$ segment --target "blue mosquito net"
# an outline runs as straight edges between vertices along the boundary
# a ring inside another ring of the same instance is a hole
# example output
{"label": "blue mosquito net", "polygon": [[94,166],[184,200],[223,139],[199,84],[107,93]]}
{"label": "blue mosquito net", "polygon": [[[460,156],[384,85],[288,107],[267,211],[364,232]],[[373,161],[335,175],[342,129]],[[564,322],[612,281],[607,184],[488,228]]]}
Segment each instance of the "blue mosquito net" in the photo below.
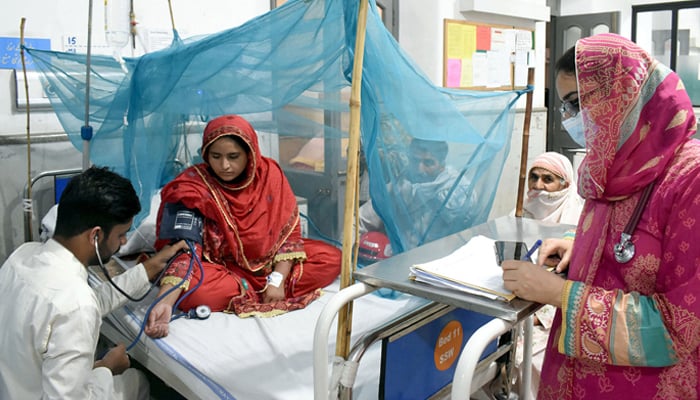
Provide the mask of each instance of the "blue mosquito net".
{"label": "blue mosquito net", "polygon": [[[271,152],[290,175],[301,169],[312,176],[335,178],[346,168],[349,117],[349,100],[359,1],[293,0],[232,30],[182,40],[177,33],[170,47],[134,58],[125,58],[123,66],[111,56],[90,56],[89,92],[86,88],[87,55],[26,48],[43,77],[50,101],[68,137],[79,151],[84,147],[80,129],[86,124],[86,93],[89,93],[89,124],[95,133],[90,141],[90,161],[95,165],[107,166],[130,179],[139,194],[144,208],[135,220],[135,225],[148,214],[151,196],[185,167],[202,160],[197,154],[205,121],[227,113],[243,115],[270,144]],[[396,253],[485,221],[492,206],[513,131],[514,105],[521,91],[488,92],[445,89],[432,84],[385,29],[375,3],[370,0],[361,90],[361,148],[365,160],[370,200]],[[415,172],[434,165],[425,156],[437,142],[437,156],[431,156],[444,168],[437,180],[428,182]],[[314,203],[310,200],[309,207],[312,225],[324,216],[313,218]],[[333,193],[341,207],[345,196]],[[295,182],[308,183],[309,179],[290,181],[296,193]],[[336,228],[331,239],[341,241]],[[341,149],[333,154],[333,142]]]}

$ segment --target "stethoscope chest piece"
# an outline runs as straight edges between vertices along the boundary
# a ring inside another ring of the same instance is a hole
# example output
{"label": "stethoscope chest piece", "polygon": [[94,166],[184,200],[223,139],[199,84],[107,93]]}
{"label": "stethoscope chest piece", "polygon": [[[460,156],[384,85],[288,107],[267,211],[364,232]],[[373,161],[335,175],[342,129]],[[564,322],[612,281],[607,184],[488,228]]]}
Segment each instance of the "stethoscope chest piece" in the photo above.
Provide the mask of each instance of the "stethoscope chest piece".
{"label": "stethoscope chest piece", "polygon": [[624,232],[623,232],[619,243],[615,244],[614,249],[614,255],[617,262],[622,263],[626,263],[630,261],[633,257],[635,253],[635,248],[634,244],[630,240],[632,236]]}
{"label": "stethoscope chest piece", "polygon": [[199,319],[201,320],[209,318],[211,314],[211,310],[209,306],[205,305],[200,305],[195,308],[191,309],[188,313],[187,317],[190,319]]}
{"label": "stethoscope chest piece", "polygon": [[655,182],[651,182],[644,190],[633,212],[631,217],[621,235],[619,243],[614,245],[614,255],[617,262],[622,263],[627,263],[635,256],[635,247],[631,240],[632,234],[636,228],[642,213],[648,201]]}

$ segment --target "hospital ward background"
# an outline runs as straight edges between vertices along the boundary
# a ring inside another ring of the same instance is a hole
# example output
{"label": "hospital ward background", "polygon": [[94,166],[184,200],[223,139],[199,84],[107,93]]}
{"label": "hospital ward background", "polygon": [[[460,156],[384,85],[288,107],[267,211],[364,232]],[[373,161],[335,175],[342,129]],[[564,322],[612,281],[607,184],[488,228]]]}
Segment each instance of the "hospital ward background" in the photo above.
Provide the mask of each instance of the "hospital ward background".
{"label": "hospital ward background", "polygon": [[[502,228],[526,194],[525,174],[538,156],[546,152],[560,153],[576,171],[586,152],[565,133],[559,112],[562,103],[554,92],[554,61],[580,38],[610,31],[632,39],[681,75],[698,116],[700,112],[700,4],[695,1],[616,1],[550,0],[485,1],[370,0],[365,23],[358,20],[360,0],[121,1],[52,3],[30,0],[5,4],[0,20],[0,122],[0,166],[4,179],[0,192],[0,259],[5,260],[22,242],[46,240],[63,185],[89,164],[107,166],[131,180],[143,205],[126,242],[109,267],[116,271],[131,267],[142,253],[153,252],[161,188],[188,167],[202,162],[202,135],[208,121],[225,114],[240,114],[254,127],[261,153],[279,163],[297,199],[302,235],[343,248],[347,191],[353,191],[359,207],[356,268],[363,283],[392,282],[377,269],[396,260],[411,264],[445,256],[476,234],[516,235]],[[131,303],[104,319],[102,335],[105,347],[116,341],[133,344],[132,361],[150,377],[153,399],[318,399],[316,356],[317,323],[344,288],[339,278],[306,308],[273,318],[240,318],[234,314],[214,313],[206,321],[188,317],[174,322],[170,338],[154,340],[139,332],[154,293],[141,303]],[[522,352],[524,324],[537,305],[523,304],[511,315],[487,304],[473,307],[493,313],[487,315],[388,286],[356,297],[350,311],[352,359],[325,359],[338,398],[448,398],[462,348],[473,333],[493,319],[506,319],[513,325],[488,343],[465,398],[504,398],[503,388],[518,393],[515,348]],[[517,232],[530,247],[541,233],[564,233],[571,225],[527,225]],[[358,168],[350,168],[352,106],[360,103]],[[342,340],[335,337],[340,318],[332,324],[325,354],[335,354]],[[435,164],[450,172],[436,180],[415,175]],[[358,25],[363,25],[362,74],[356,76]],[[382,224],[364,230],[363,207]],[[361,99],[351,100],[354,79],[361,88]],[[102,271],[93,268],[92,283],[100,282]]]}

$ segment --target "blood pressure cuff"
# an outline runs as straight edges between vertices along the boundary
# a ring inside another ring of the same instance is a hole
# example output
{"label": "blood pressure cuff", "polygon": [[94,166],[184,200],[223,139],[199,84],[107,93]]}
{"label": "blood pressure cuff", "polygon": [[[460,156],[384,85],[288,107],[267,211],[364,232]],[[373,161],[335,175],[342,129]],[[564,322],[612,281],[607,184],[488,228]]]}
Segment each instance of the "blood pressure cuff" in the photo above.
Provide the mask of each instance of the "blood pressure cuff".
{"label": "blood pressure cuff", "polygon": [[200,244],[202,243],[203,218],[197,209],[192,210],[187,208],[180,203],[166,203],[163,208],[159,229],[159,239],[173,241],[184,240],[190,240]]}

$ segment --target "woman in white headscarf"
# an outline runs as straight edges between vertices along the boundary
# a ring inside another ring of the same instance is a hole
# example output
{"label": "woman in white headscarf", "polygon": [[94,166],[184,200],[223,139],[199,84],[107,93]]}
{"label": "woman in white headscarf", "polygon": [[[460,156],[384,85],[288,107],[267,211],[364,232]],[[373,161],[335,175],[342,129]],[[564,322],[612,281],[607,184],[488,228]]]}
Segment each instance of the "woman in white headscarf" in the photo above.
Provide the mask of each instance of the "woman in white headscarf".
{"label": "woman in white headscarf", "polygon": [[578,194],[573,167],[568,158],[556,152],[547,152],[538,156],[534,161],[528,173],[528,193],[523,205],[523,216],[537,220],[575,225],[578,221],[584,201]]}
{"label": "woman in white headscarf", "polygon": [[[555,152],[546,152],[535,158],[528,172],[528,191],[523,206],[523,217],[556,223],[577,225],[584,201],[577,193],[577,186],[573,166],[567,157]],[[537,393],[542,367],[544,352],[556,309],[550,305],[545,305],[535,313],[535,324],[532,334],[532,361],[531,368],[530,397],[535,398]],[[520,370],[522,359],[522,345],[517,345],[516,366]]]}

